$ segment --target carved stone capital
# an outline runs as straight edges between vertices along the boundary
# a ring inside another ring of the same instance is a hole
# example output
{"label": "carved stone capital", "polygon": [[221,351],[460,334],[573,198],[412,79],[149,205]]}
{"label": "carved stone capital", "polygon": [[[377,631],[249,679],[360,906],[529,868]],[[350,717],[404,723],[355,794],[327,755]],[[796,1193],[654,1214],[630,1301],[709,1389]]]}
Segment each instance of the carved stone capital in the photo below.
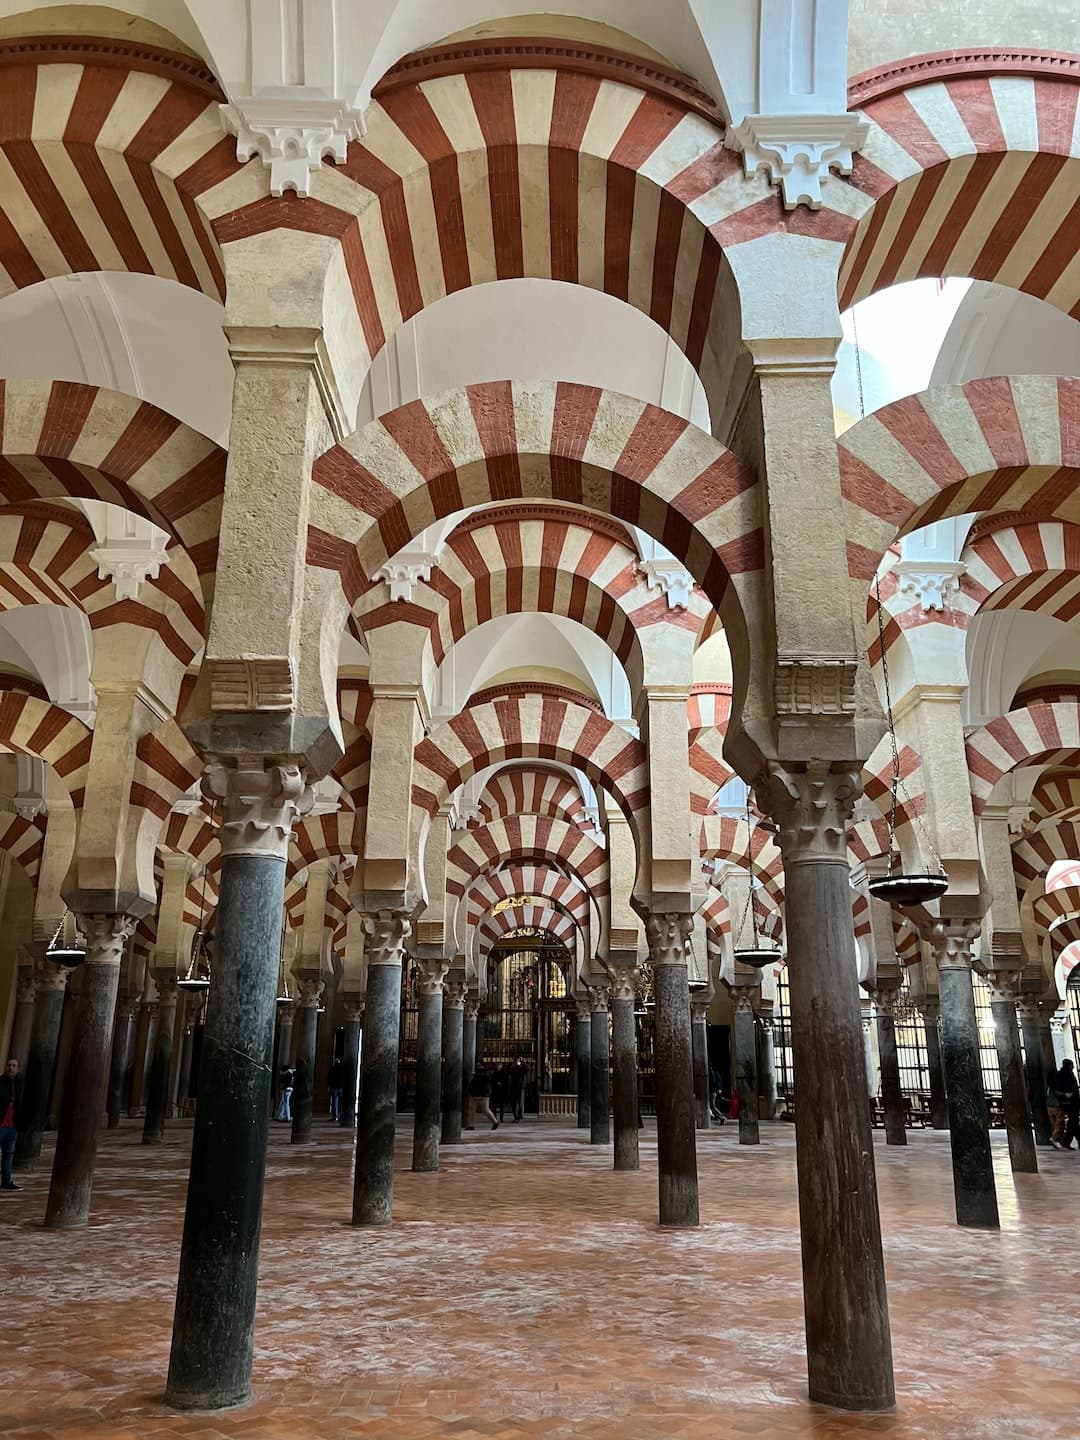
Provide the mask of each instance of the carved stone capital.
{"label": "carved stone capital", "polygon": [[916,1007],[926,1023],[936,1025],[940,1018],[940,999],[936,996],[924,997],[915,1001]]}
{"label": "carved stone capital", "polygon": [[576,1012],[578,1023],[587,1025],[591,1024],[591,1004],[588,998],[577,999]]}
{"label": "carved stone capital", "polygon": [[419,993],[423,995],[435,995],[445,991],[445,977],[450,968],[450,961],[442,958],[426,958],[418,961],[418,985]]}
{"label": "carved stone capital", "polygon": [[234,762],[212,757],[207,764],[202,781],[204,795],[219,803],[221,818],[219,833],[222,856],[239,855],[271,857],[286,859],[295,819],[311,809],[312,793],[298,764],[292,760],[273,761],[261,756],[241,756]]}
{"label": "carved stone capital", "polygon": [[828,179],[833,168],[845,175],[851,174],[854,153],[864,144],[869,132],[869,124],[862,115],[847,112],[840,114],[810,114],[750,115],[728,130],[725,144],[742,153],[746,176],[754,176],[759,168],[766,172],[772,184],[781,186],[785,209],[792,210],[802,203],[816,210],[822,205],[821,185]]}
{"label": "carved stone capital", "polygon": [[985,973],[984,977],[990,989],[992,1001],[1006,1002],[1015,1004],[1017,997],[1018,974],[1014,971],[1001,971],[993,970]]}
{"label": "carved stone capital", "polygon": [[475,1020],[479,1017],[480,1001],[477,996],[470,996],[465,1000],[464,1007],[465,1018]]}
{"label": "carved stone capital", "polygon": [[590,985],[588,992],[588,1002],[591,1013],[607,1013],[608,1007],[609,990],[607,985]]}
{"label": "carved stone capital", "polygon": [[898,1006],[900,993],[899,986],[879,986],[868,992],[872,1002],[879,1013],[886,1016],[895,1016]]}
{"label": "carved stone capital", "polygon": [[732,988],[733,1007],[736,1013],[754,1013],[754,1002],[757,997],[757,986],[738,986]]}
{"label": "carved stone capital", "polygon": [[33,1004],[36,998],[38,987],[38,981],[37,976],[33,970],[20,968],[17,973],[16,1003],[20,1005]]}
{"label": "carved stone capital", "polygon": [[971,969],[973,944],[980,934],[980,926],[977,922],[965,924],[952,922],[936,921],[923,929],[923,937],[930,944],[937,969]]}
{"label": "carved stone capital", "polygon": [[351,1022],[362,1020],[366,1004],[366,995],[354,992],[346,992],[343,997],[343,1009],[346,1020]]}
{"label": "carved stone capital", "polygon": [[445,981],[443,987],[444,1007],[450,1010],[464,1010],[467,993],[467,987],[464,982],[456,981]]}
{"label": "carved stone capital", "polygon": [[324,981],[308,976],[298,977],[298,1008],[305,1009],[312,1009],[317,1008],[324,989]]}
{"label": "carved stone capital", "polygon": [[693,915],[685,912],[650,912],[645,921],[645,926],[650,962],[655,967],[661,965],[686,965],[689,942],[693,932]]}
{"label": "carved stone capital", "polygon": [[1052,1034],[1059,1036],[1065,1035],[1069,1020],[1068,1011],[1064,1007],[1060,1007],[1050,1018],[1050,1026]]}
{"label": "carved stone capital", "polygon": [[629,967],[622,966],[613,968],[610,989],[610,997],[611,1001],[620,1000],[628,1000],[633,1001],[636,997],[636,983],[639,972],[636,967]]}
{"label": "carved stone capital", "polygon": [[157,989],[159,1006],[175,1006],[177,999],[178,991],[177,987],[178,977],[175,969],[156,969],[152,972],[155,985]]}
{"label": "carved stone capital", "polygon": [[132,917],[125,915],[90,914],[80,918],[80,928],[87,940],[86,964],[107,965],[120,965],[123,958],[124,946],[134,930],[136,922]]}
{"label": "carved stone capital", "polygon": [[401,966],[403,958],[405,945],[412,932],[412,922],[410,917],[396,912],[384,911],[376,914],[368,914],[363,917],[363,928],[365,939],[365,956],[369,967],[381,965]]}
{"label": "carved stone capital", "polygon": [[804,770],[791,770],[771,761],[764,776],[754,786],[756,800],[762,810],[773,818],[778,827],[777,842],[786,864],[819,859],[841,859],[847,864],[847,832],[856,800],[862,791],[859,769],[832,770],[827,762],[811,761]]}

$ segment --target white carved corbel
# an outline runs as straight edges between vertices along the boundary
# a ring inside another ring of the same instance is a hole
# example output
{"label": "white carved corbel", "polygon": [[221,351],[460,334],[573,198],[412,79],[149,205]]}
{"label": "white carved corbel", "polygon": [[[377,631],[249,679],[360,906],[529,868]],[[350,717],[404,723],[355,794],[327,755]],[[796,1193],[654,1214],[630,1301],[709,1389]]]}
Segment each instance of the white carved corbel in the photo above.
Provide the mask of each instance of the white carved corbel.
{"label": "white carved corbel", "polygon": [[728,131],[725,144],[730,148],[742,153],[746,176],[753,176],[759,168],[766,171],[772,184],[781,186],[785,208],[791,210],[803,203],[816,210],[822,205],[821,187],[833,168],[846,175],[851,173],[854,153],[864,144],[869,132],[868,122],[859,114],[841,113],[837,114],[761,114],[748,116]]}
{"label": "white carved corbel", "polygon": [[276,198],[291,190],[302,198],[310,195],[310,176],[328,158],[344,164],[349,143],[362,135],[361,117],[358,112],[336,98],[299,95],[263,96],[237,96],[232,103],[218,106],[225,128],[237,138],[237,158],[242,164],[259,155],[270,172],[270,193]]}
{"label": "white carved corbel", "polygon": [[669,609],[689,609],[694,582],[690,573],[676,560],[659,558],[642,561],[639,568],[650,590],[658,590],[666,596]]}
{"label": "white carved corbel", "polygon": [[375,579],[384,581],[389,584],[391,601],[412,601],[413,587],[420,581],[428,582],[433,567],[437,564],[438,554],[430,552],[405,550],[401,552],[375,573]]}
{"label": "white carved corbel", "polygon": [[949,597],[959,592],[960,577],[966,572],[966,566],[961,562],[922,560],[916,561],[901,560],[892,569],[897,578],[899,593],[913,595],[924,611],[943,611],[948,607]]}

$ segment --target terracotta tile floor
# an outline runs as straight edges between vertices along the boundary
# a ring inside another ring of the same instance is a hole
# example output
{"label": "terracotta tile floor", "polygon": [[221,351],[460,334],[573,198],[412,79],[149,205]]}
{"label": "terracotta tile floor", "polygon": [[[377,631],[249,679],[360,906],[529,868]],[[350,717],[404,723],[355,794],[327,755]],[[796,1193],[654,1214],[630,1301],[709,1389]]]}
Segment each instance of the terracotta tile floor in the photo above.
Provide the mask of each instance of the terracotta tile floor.
{"label": "terracotta tile floor", "polygon": [[92,1225],[84,1232],[47,1234],[41,1228],[47,1170],[0,1204],[0,1434],[13,1440],[186,1436],[280,1440],[361,1435],[403,1440],[541,1437],[551,1440],[664,1440],[729,1437],[889,1436],[912,1440],[1074,1440],[1080,1433],[1080,1315],[1076,1303],[1075,1231],[1080,1155],[1040,1154],[1043,1174],[1010,1178],[1002,1136],[994,1136],[1003,1224],[1001,1235],[961,1232],[952,1222],[947,1137],[916,1131],[906,1151],[887,1151],[877,1136],[899,1406],[889,1417],[849,1416],[813,1407],[805,1399],[792,1131],[768,1126],[760,1149],[739,1149],[732,1126],[699,1137],[703,1223],[699,1232],[660,1233],[655,1224],[655,1141],[646,1131],[640,1175],[614,1175],[609,1152],[593,1149],[567,1122],[532,1123],[477,1135],[447,1156],[439,1176],[410,1174],[407,1124],[401,1127],[395,1226],[371,1233],[349,1228],[350,1154],[344,1133],[321,1122],[312,1147],[290,1147],[284,1126],[272,1133],[257,1339],[256,1399],[249,1407],[210,1415],[176,1415],[160,1404],[167,1361],[190,1127],[176,1124],[161,1150],[143,1150],[135,1124],[103,1137]]}

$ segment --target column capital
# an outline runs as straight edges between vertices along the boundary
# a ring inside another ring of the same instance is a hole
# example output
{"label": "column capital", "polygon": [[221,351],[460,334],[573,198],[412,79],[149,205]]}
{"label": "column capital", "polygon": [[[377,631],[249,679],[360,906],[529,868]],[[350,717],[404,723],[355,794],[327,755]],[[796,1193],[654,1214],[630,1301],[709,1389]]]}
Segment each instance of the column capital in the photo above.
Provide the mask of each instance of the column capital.
{"label": "column capital", "polygon": [[324,984],[322,980],[307,976],[298,978],[299,1003],[297,1008],[306,1009],[312,1009],[317,1008],[324,989]]}
{"label": "column capital", "polygon": [[688,944],[693,931],[694,916],[686,912],[650,912],[645,918],[645,928],[649,951],[650,963],[655,967],[665,965],[686,965]]}
{"label": "column capital", "polygon": [[916,1006],[926,1023],[936,1024],[940,1017],[940,1001],[937,995],[923,997],[915,1001]]}
{"label": "column capital", "polygon": [[207,798],[220,803],[221,822],[218,834],[223,858],[232,855],[259,856],[286,859],[294,820],[311,809],[313,797],[300,764],[292,758],[272,758],[259,755],[240,755],[235,758],[209,757],[201,785]]}
{"label": "column capital", "polygon": [[937,969],[972,969],[972,947],[981,930],[979,922],[951,922],[939,920],[917,928],[931,946]]}
{"label": "column capital", "polygon": [[887,1016],[895,1016],[900,1001],[900,983],[891,984],[878,984],[868,991],[869,997],[878,1013]]}
{"label": "column capital", "polygon": [[757,987],[753,986],[731,986],[734,1009],[736,1013],[753,1013]]}
{"label": "column capital", "polygon": [[154,982],[157,989],[159,1005],[175,1004],[178,992],[177,988],[178,976],[174,968],[167,969],[154,969],[153,974]]}
{"label": "column capital", "polygon": [[1064,1007],[1060,1007],[1050,1016],[1050,1027],[1052,1033],[1060,1036],[1065,1034],[1069,1021],[1069,1017],[1067,1011]]}
{"label": "column capital", "polygon": [[859,767],[853,763],[845,768],[833,769],[827,761],[812,760],[803,767],[793,768],[770,762],[753,787],[759,807],[778,825],[777,842],[786,864],[817,860],[839,860],[847,865],[847,833],[856,802],[862,791]]}
{"label": "column capital", "polygon": [[588,989],[588,1003],[591,1014],[600,1013],[607,1013],[608,1008],[609,988],[606,984],[590,985]]}
{"label": "column capital", "polygon": [[123,914],[90,914],[81,916],[80,927],[87,939],[86,964],[113,965],[119,967],[123,959],[124,946],[134,930],[136,922],[134,918]]}
{"label": "column capital", "polygon": [[465,1017],[471,1019],[477,1019],[479,1015],[480,1003],[479,996],[472,995],[467,997],[464,1003],[464,1007]]}
{"label": "column capital", "polygon": [[350,1021],[362,1019],[366,1004],[366,994],[347,991],[343,996],[343,1006],[346,1019]]}
{"label": "column capital", "polygon": [[449,960],[437,957],[417,960],[417,964],[419,975],[418,986],[421,995],[434,995],[445,992],[445,978],[450,968]]}
{"label": "column capital", "polygon": [[451,1010],[464,1010],[467,993],[467,985],[461,981],[446,980],[443,985],[444,1007]]}
{"label": "column capital", "polygon": [[618,966],[612,968],[611,976],[610,995],[610,1000],[628,1000],[633,1001],[636,997],[636,983],[639,972],[637,967]]}
{"label": "column capital", "polygon": [[16,1004],[32,1004],[36,997],[38,989],[38,979],[33,970],[20,967],[17,972]]}
{"label": "column capital", "polygon": [[365,939],[365,956],[369,967],[384,965],[401,966],[405,945],[412,932],[412,918],[402,912],[380,911],[363,915],[363,928]]}

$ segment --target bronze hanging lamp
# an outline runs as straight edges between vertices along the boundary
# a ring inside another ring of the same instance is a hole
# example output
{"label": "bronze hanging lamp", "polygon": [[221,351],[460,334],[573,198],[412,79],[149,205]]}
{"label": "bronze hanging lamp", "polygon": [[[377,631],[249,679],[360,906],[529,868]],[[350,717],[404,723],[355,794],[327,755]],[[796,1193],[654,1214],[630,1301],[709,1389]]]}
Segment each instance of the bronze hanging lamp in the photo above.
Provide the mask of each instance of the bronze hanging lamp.
{"label": "bronze hanging lamp", "polygon": [[760,970],[780,959],[780,949],[763,943],[759,938],[756,911],[754,900],[757,883],[754,864],[753,843],[754,826],[750,802],[750,793],[748,788],[746,800],[747,844],[749,874],[750,878],[747,898],[739,928],[740,935],[744,932],[748,913],[751,924],[751,945],[744,947],[734,947],[733,954],[737,963]]}
{"label": "bronze hanging lamp", "polygon": [[65,911],[47,947],[45,959],[64,968],[73,969],[85,962],[86,956],[86,946],[79,941],[75,918],[70,911]]}

